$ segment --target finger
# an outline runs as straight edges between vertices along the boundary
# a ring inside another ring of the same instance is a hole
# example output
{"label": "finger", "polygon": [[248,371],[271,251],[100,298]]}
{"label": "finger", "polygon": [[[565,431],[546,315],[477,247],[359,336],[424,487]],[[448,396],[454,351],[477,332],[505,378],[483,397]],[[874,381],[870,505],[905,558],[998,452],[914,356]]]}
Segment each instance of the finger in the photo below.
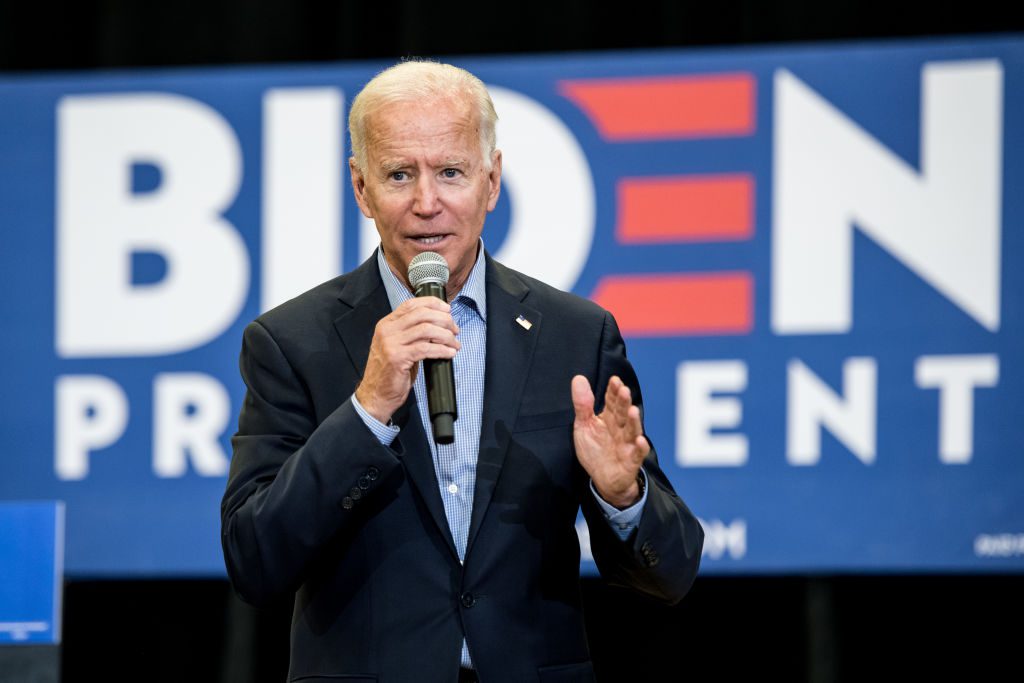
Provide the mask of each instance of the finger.
{"label": "finger", "polygon": [[412,343],[421,339],[455,340],[458,330],[451,319],[443,314],[425,311],[415,315],[410,315],[399,320],[394,320],[380,323],[375,333],[375,339],[383,343],[388,342],[400,345]]}
{"label": "finger", "polygon": [[609,381],[607,392],[617,409],[624,403],[628,406],[630,393],[629,389],[618,376],[613,376]]}
{"label": "finger", "polygon": [[418,365],[419,361],[430,359],[451,359],[456,355],[457,350],[450,346],[427,341],[421,341],[410,347],[412,356],[415,360],[413,365]]}
{"label": "finger", "polygon": [[450,306],[446,303],[439,299],[428,297],[426,298],[408,300],[402,304],[390,314],[384,320],[398,329],[403,329],[417,324],[424,321],[432,321],[441,326],[451,329],[453,333],[458,334],[459,329],[451,315]]}
{"label": "finger", "polygon": [[612,377],[609,381],[605,391],[604,404],[601,417],[613,437],[621,432],[621,421],[617,410],[616,385],[615,386],[616,378]]}
{"label": "finger", "polygon": [[594,417],[594,396],[588,380],[583,375],[575,375],[571,382],[571,393],[577,421],[585,421]]}
{"label": "finger", "polygon": [[605,409],[614,413],[617,408],[617,391],[620,385],[620,381],[617,376],[612,376],[609,381],[606,387],[605,398]]}
{"label": "finger", "polygon": [[[452,337],[444,343],[439,343],[428,338],[412,339],[407,340],[399,337],[393,337],[381,343],[379,347],[371,347],[370,357],[367,363],[368,367],[380,365],[391,368],[393,372],[406,372],[415,367],[424,359],[452,359],[460,348],[459,342]],[[439,334],[451,334],[444,331],[439,331]]]}
{"label": "finger", "polygon": [[632,406],[631,391],[628,387],[622,384],[617,393],[617,407],[621,412],[623,420],[628,419],[629,410]]}
{"label": "finger", "polygon": [[430,297],[415,297],[402,302],[393,312],[401,315],[413,311],[423,309],[431,309],[444,312],[450,312],[450,304],[437,297],[428,296]]}
{"label": "finger", "polygon": [[405,311],[401,315],[397,315],[389,321],[395,330],[403,330],[424,323],[430,323],[449,330],[454,334],[458,334],[459,330],[452,317],[448,312],[430,308],[421,307]]}
{"label": "finger", "polygon": [[425,322],[402,333],[399,338],[401,342],[407,345],[415,344],[419,342],[426,341],[449,346],[457,350],[461,348],[461,343],[452,331],[446,328],[440,327],[429,322]]}
{"label": "finger", "polygon": [[609,381],[606,391],[605,403],[605,407],[609,414],[613,423],[620,429],[625,427],[627,419],[627,410],[631,404],[629,390],[617,376],[613,376]]}
{"label": "finger", "polygon": [[415,365],[424,360],[433,359],[441,360],[454,358],[459,350],[452,346],[425,339],[421,339],[404,346],[401,352],[401,357],[396,359],[396,364],[403,369],[409,365]]}
{"label": "finger", "polygon": [[630,406],[627,412],[627,420],[624,431],[625,437],[624,442],[631,442],[642,436],[643,432],[640,411],[637,406]]}

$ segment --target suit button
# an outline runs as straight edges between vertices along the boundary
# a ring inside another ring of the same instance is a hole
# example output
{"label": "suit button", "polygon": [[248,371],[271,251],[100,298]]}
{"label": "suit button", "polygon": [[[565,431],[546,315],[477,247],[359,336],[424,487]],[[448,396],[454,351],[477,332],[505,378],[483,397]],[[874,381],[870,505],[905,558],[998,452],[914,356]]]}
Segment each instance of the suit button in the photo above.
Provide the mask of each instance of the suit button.
{"label": "suit button", "polygon": [[370,466],[366,471],[366,475],[370,481],[375,481],[379,476],[380,472],[378,468],[374,466]]}
{"label": "suit button", "polygon": [[369,488],[371,481],[367,475],[364,475],[359,478],[358,483],[358,487],[363,490],[367,490]]}
{"label": "suit button", "polygon": [[640,549],[641,554],[643,557],[644,563],[647,567],[652,568],[658,564],[660,560],[657,553],[653,548],[649,542],[645,542]]}
{"label": "suit button", "polygon": [[347,510],[353,508],[354,502],[352,498],[345,496],[342,501],[342,507]]}
{"label": "suit button", "polygon": [[466,592],[461,595],[461,603],[465,608],[469,608],[473,607],[476,603],[476,599],[472,593]]}
{"label": "suit button", "polygon": [[354,501],[359,500],[362,496],[362,490],[357,487],[352,487],[349,493],[349,497]]}

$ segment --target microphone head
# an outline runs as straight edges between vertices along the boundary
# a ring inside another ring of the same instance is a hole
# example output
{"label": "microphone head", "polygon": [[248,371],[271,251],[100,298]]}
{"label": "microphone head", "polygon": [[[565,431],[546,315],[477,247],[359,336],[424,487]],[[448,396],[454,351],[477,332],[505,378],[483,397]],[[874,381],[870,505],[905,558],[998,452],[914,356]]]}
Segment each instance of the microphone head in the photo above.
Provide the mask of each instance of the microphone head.
{"label": "microphone head", "polygon": [[437,253],[428,251],[416,255],[411,261],[408,268],[408,279],[414,291],[421,285],[428,283],[437,283],[444,287],[447,283],[449,278],[449,267],[444,257]]}

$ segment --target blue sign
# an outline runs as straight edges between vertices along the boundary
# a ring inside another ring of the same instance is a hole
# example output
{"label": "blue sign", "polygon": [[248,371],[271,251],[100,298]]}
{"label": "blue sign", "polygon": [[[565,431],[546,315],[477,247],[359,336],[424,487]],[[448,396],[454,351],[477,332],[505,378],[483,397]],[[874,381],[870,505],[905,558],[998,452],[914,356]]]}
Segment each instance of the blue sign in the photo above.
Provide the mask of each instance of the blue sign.
{"label": "blue sign", "polygon": [[3,502],[0,506],[0,645],[23,644],[56,644],[61,642],[61,625],[63,581],[64,523],[64,505],[60,502],[31,502],[25,503]]}
{"label": "blue sign", "polygon": [[[502,198],[484,228],[485,245],[499,260],[557,286],[596,300],[616,314],[644,390],[646,427],[664,468],[706,528],[705,573],[891,570],[1004,572],[1024,570],[1024,284],[1017,260],[1024,258],[1024,127],[1024,39],[1007,37],[815,47],[471,59],[457,61],[487,82],[499,113],[498,144],[504,154]],[[243,388],[236,369],[242,328],[262,311],[362,262],[378,243],[373,225],[361,216],[349,188],[345,120],[351,99],[383,63],[306,67],[165,70],[82,76],[17,77],[0,80],[0,306],[3,385],[0,395],[0,498],[60,498],[68,503],[67,571],[74,576],[220,575],[219,510]]]}

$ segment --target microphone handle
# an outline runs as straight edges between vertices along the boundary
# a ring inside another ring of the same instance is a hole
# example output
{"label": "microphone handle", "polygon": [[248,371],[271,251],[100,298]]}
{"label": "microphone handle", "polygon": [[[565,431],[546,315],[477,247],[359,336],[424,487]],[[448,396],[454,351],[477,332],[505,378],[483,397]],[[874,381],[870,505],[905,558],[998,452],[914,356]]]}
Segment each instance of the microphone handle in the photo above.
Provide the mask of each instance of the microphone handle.
{"label": "microphone handle", "polygon": [[[450,359],[424,359],[423,363],[429,410],[435,442],[441,444],[451,444],[454,440],[454,422],[457,418],[457,408],[453,367]],[[419,284],[415,293],[417,297],[434,296],[446,302],[446,295],[444,286],[436,281]]]}

